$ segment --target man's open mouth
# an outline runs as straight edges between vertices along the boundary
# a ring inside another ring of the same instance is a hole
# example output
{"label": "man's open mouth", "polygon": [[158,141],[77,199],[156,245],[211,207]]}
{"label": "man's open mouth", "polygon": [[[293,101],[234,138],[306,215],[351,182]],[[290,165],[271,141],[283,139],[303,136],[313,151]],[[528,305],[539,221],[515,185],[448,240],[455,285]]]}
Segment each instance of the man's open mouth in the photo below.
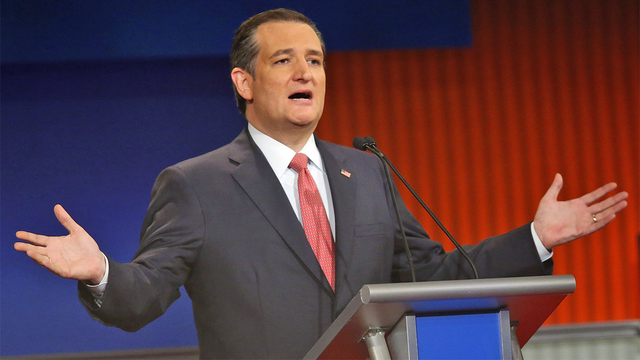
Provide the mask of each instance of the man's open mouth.
{"label": "man's open mouth", "polygon": [[308,100],[312,99],[312,93],[309,91],[298,91],[300,92],[296,92],[289,96],[288,98],[294,100]]}

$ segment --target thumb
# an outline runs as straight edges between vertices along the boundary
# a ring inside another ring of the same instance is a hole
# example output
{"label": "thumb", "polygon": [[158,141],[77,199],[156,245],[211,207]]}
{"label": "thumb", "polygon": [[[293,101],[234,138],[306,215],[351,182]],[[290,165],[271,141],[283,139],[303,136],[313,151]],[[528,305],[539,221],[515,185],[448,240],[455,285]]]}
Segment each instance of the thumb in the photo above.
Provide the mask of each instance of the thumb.
{"label": "thumb", "polygon": [[547,191],[543,197],[543,200],[557,200],[560,191],[563,185],[563,179],[561,175],[562,174],[556,173],[555,177],[550,187]]}
{"label": "thumb", "polygon": [[75,231],[80,227],[71,217],[61,205],[57,204],[54,208],[54,212],[59,222],[71,233]]}

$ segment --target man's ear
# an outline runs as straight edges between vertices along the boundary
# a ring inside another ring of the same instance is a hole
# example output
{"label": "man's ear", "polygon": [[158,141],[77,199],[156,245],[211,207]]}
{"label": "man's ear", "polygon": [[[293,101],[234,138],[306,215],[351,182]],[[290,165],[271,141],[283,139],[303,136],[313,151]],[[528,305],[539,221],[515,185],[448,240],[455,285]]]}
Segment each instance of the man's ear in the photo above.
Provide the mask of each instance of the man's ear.
{"label": "man's ear", "polygon": [[247,71],[237,67],[232,70],[231,75],[232,80],[239,95],[246,100],[249,101],[253,100],[252,88],[253,80],[252,76]]}

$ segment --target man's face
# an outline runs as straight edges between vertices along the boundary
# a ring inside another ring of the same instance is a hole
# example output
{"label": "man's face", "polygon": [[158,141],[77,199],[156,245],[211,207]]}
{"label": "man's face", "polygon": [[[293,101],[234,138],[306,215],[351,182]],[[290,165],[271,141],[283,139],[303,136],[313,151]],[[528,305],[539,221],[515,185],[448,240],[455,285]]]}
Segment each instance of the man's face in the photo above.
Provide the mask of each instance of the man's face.
{"label": "man's face", "polygon": [[291,22],[269,22],[259,26],[256,33],[256,39],[260,48],[256,61],[255,79],[249,79],[252,98],[248,103],[246,115],[248,120],[257,128],[268,135],[274,137],[304,128],[313,132],[323,111],[325,91],[324,59],[320,42],[312,28],[306,24]]}

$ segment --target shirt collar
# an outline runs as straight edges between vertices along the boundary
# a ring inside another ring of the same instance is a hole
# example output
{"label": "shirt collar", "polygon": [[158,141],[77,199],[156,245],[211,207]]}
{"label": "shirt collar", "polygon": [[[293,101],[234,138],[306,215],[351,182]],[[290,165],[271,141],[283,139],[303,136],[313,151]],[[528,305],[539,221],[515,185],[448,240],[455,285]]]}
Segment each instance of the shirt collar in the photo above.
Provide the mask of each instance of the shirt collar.
{"label": "shirt collar", "polygon": [[[255,143],[265,156],[270,165],[279,179],[286,172],[291,161],[297,152],[276,140],[261,132],[249,123],[248,128],[250,134]],[[308,156],[311,165],[324,172],[324,170],[321,156],[316,144],[314,135],[311,135],[300,152]]]}

